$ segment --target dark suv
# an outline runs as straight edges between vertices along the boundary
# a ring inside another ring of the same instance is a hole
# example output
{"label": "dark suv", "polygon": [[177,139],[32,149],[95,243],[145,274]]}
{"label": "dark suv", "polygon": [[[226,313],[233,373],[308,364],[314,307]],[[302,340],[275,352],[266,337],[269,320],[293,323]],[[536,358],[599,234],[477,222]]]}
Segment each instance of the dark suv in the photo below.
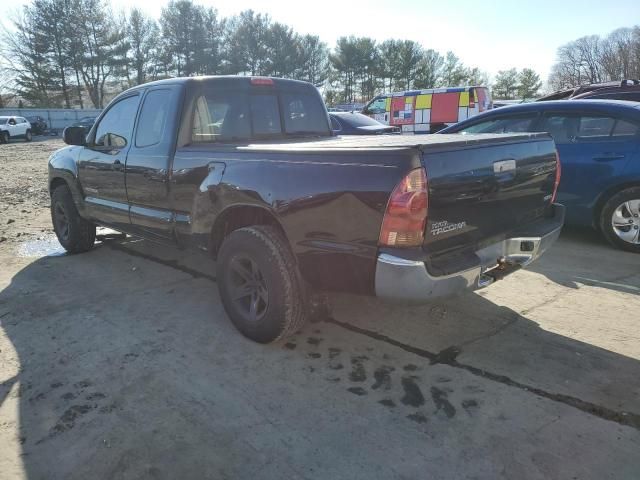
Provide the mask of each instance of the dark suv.
{"label": "dark suv", "polygon": [[640,80],[623,80],[619,81],[595,84],[583,85],[564,90],[558,91],[546,96],[537,99],[537,101],[572,99],[594,99],[617,100],[624,100],[640,102]]}
{"label": "dark suv", "polygon": [[36,135],[40,135],[44,134],[48,127],[46,120],[41,116],[30,116],[26,119],[30,122],[32,132]]}

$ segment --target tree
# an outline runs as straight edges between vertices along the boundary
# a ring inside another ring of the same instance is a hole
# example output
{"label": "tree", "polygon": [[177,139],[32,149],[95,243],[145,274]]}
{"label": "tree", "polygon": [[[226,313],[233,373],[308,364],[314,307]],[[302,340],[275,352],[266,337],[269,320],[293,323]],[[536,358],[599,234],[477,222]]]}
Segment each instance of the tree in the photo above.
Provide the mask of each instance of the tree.
{"label": "tree", "polygon": [[302,80],[307,81],[313,84],[317,87],[321,87],[327,79],[329,66],[328,61],[329,55],[327,45],[319,40],[318,36],[306,35],[299,40],[300,54],[300,70],[297,77]]}
{"label": "tree", "polygon": [[524,100],[534,98],[538,95],[539,91],[542,86],[539,75],[533,70],[525,67],[519,74],[518,97]]}
{"label": "tree", "polygon": [[265,52],[267,60],[264,69],[264,74],[281,77],[295,78],[300,69],[301,51],[301,46],[299,36],[288,26],[276,22],[271,25],[267,31],[265,42],[266,46]]}
{"label": "tree", "polygon": [[111,14],[99,0],[80,0],[79,9],[75,17],[75,27],[82,41],[82,45],[78,46],[80,53],[78,61],[80,62],[79,69],[86,89],[95,108],[105,108],[105,85],[108,79],[120,71],[126,63],[126,52],[128,48],[125,42],[124,33],[118,29]]}
{"label": "tree", "polygon": [[444,64],[444,58],[439,53],[429,48],[428,50],[424,51],[421,59],[417,67],[416,76],[414,84],[414,87],[419,89],[434,88],[439,84],[441,77]]}
{"label": "tree", "polygon": [[269,15],[257,14],[252,10],[242,11],[237,17],[232,18],[229,22],[227,45],[227,59],[229,72],[234,74],[265,75],[268,70],[268,39],[271,22]]}
{"label": "tree", "polygon": [[334,51],[329,57],[334,75],[341,85],[342,89],[341,99],[346,102],[354,102],[356,98],[356,92],[358,69],[358,64],[357,39],[353,36],[349,37],[340,37],[337,41]]}
{"label": "tree", "polygon": [[203,45],[197,49],[196,56],[196,73],[210,75],[223,73],[224,56],[222,46],[222,39],[224,35],[226,23],[224,19],[220,19],[217,10],[213,8],[203,9],[201,16],[203,20],[203,31],[200,35],[199,42]]}
{"label": "tree", "polygon": [[479,86],[484,85],[489,85],[489,77],[487,73],[481,70],[477,67],[472,67],[467,72],[467,79],[466,83],[470,85],[475,85]]}
{"label": "tree", "polygon": [[549,82],[552,88],[556,90],[574,87],[582,84],[595,83],[606,81],[617,81],[627,78],[640,78],[640,26],[629,28],[623,28],[613,31],[604,39],[596,35],[586,36],[561,46],[558,50],[556,62],[552,67]]}
{"label": "tree", "polygon": [[493,91],[495,98],[506,99],[514,99],[518,89],[518,83],[519,81],[517,69],[513,68],[512,69],[499,71],[496,77],[493,87]]}
{"label": "tree", "polygon": [[165,60],[172,59],[172,63],[166,66],[166,70],[172,70],[179,76],[190,76],[197,72],[198,68],[197,55],[205,46],[204,13],[204,8],[196,5],[190,0],[172,0],[162,11],[160,19]]}
{"label": "tree", "polygon": [[405,89],[410,90],[413,86],[420,61],[423,57],[423,51],[421,46],[416,42],[409,40],[397,42],[396,47],[398,49],[397,56],[398,75],[396,78],[396,85],[400,90]]}
{"label": "tree", "polygon": [[400,40],[389,39],[381,43],[378,47],[380,62],[378,70],[378,75],[381,77],[383,90],[391,91],[398,79],[398,75],[400,62],[399,51],[399,46]]}
{"label": "tree", "polygon": [[52,71],[47,57],[48,53],[48,46],[42,42],[41,36],[37,34],[35,16],[32,8],[26,6],[21,15],[13,20],[15,31],[4,29],[0,43],[3,49],[3,55],[8,64],[6,68],[13,76],[15,81],[13,90],[29,103],[35,106],[42,106],[55,102],[55,86],[51,80],[54,75]]}
{"label": "tree", "polygon": [[133,8],[130,12],[129,16],[126,22],[126,39],[130,48],[129,61],[135,76],[134,84],[138,85],[143,83],[147,80],[147,76],[155,63],[157,54],[156,50],[159,40],[159,29],[155,21],[146,15],[137,8]]}
{"label": "tree", "polygon": [[72,65],[72,60],[69,55],[70,41],[72,34],[70,23],[73,13],[70,8],[70,3],[64,0],[34,0],[31,6],[31,13],[33,17],[35,34],[40,37],[38,41],[48,46],[47,53],[47,61],[50,63],[54,82],[59,85],[66,109],[71,107],[68,77],[69,70]]}
{"label": "tree", "polygon": [[466,68],[459,59],[453,52],[449,51],[446,54],[442,68],[441,80],[440,84],[443,86],[460,86],[466,83],[466,79],[468,78],[468,72]]}

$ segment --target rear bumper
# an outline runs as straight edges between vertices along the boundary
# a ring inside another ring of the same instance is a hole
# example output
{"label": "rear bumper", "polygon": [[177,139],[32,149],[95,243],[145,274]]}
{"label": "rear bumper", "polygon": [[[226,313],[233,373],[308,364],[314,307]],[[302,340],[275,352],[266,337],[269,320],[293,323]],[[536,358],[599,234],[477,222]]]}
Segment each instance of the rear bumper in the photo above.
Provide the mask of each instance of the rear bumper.
{"label": "rear bumper", "polygon": [[375,288],[376,296],[389,300],[412,303],[425,303],[435,298],[452,295],[465,291],[470,291],[487,286],[510,273],[528,265],[537,259],[557,240],[564,222],[565,210],[564,206],[555,204],[553,216],[538,223],[529,231],[519,231],[509,238],[476,251],[473,267],[447,275],[433,276],[429,274],[424,261],[405,259],[385,253],[380,254],[377,260],[375,280]]}

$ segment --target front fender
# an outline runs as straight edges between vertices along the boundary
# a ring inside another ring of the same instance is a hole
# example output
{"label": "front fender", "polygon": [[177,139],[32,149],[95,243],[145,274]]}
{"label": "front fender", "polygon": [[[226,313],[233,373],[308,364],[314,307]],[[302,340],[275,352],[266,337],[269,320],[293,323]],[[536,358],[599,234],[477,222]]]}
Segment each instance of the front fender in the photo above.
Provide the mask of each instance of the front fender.
{"label": "front fender", "polygon": [[78,174],[78,159],[83,147],[77,146],[68,146],[54,152],[50,157],[48,163],[48,187],[51,194],[52,188],[62,179],[70,189],[77,208],[81,215],[85,210],[84,196]]}

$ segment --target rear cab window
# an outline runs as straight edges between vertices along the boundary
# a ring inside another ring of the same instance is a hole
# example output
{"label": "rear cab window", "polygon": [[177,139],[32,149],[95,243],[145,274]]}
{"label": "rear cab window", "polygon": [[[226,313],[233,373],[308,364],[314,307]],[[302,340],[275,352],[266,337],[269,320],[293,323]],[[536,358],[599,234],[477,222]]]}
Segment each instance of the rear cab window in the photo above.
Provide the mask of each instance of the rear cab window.
{"label": "rear cab window", "polygon": [[253,139],[260,140],[299,137],[329,136],[332,134],[326,112],[319,95],[301,90],[288,91],[285,85],[281,91],[275,88],[265,87],[234,91],[216,89],[215,84],[210,88],[206,88],[196,97],[192,120],[191,139],[192,143],[229,143],[247,141]]}

